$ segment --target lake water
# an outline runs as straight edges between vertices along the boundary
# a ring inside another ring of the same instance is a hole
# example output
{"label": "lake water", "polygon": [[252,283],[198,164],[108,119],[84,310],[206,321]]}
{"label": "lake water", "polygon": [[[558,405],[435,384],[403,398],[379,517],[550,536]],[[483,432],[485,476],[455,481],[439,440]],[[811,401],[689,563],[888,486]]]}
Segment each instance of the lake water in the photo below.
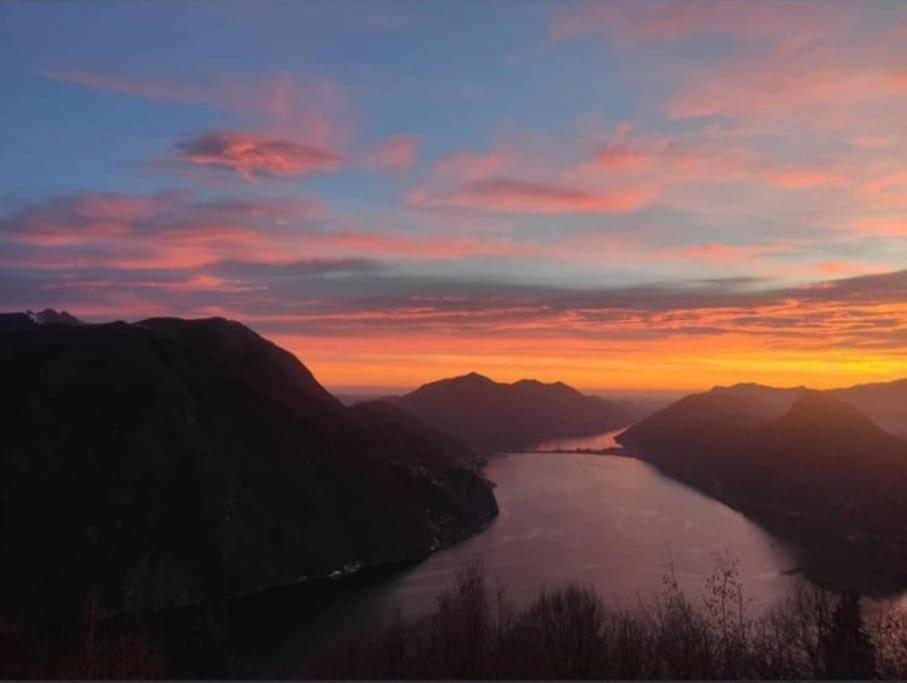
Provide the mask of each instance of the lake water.
{"label": "lake water", "polygon": [[[639,597],[653,596],[662,590],[666,564],[670,562],[680,584],[692,599],[704,592],[704,583],[715,567],[715,554],[727,554],[736,559],[746,595],[753,600],[753,610],[776,601],[784,595],[792,578],[786,572],[796,568],[797,563],[785,547],[743,516],[724,505],[662,475],[651,465],[630,457],[564,453],[529,453],[497,456],[491,460],[485,473],[497,484],[496,494],[501,514],[488,529],[457,546],[438,553],[410,569],[370,587],[348,592],[319,623],[319,638],[328,638],[378,619],[398,608],[405,617],[417,617],[432,612],[438,591],[450,586],[458,570],[476,559],[483,563],[492,579],[499,578],[509,596],[518,601],[529,599],[541,588],[575,580],[594,587],[609,604],[632,607]],[[559,445],[564,448],[605,447],[613,444],[613,433]],[[283,655],[293,659],[295,648],[310,642],[310,632],[284,644]]]}

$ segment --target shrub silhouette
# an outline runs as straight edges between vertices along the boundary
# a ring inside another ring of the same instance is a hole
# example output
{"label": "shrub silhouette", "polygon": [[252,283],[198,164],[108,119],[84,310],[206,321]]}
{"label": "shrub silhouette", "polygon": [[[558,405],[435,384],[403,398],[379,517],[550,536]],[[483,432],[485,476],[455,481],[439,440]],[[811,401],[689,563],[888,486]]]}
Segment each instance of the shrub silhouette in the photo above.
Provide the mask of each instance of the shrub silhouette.
{"label": "shrub silhouette", "polygon": [[[492,584],[480,563],[461,569],[450,588],[438,595],[436,611],[425,618],[408,622],[397,609],[388,620],[310,657],[300,677],[362,679],[763,679],[867,678],[902,679],[907,677],[907,613],[898,609],[876,609],[864,616],[857,594],[838,596],[806,582],[795,583],[786,600],[761,615],[751,617],[734,560],[716,556],[714,573],[706,580],[703,601],[692,602],[681,589],[670,565],[665,568],[663,591],[631,607],[608,607],[592,588],[575,583],[544,589],[522,607],[509,600],[501,584]],[[95,604],[86,606],[84,624],[62,647],[0,623],[0,673],[7,677],[50,678],[147,678],[184,676],[186,672],[170,662],[151,631],[139,628],[127,633],[109,629],[99,618]],[[223,648],[205,650],[205,665],[212,671],[231,672],[231,648],[226,640]]]}
{"label": "shrub silhouette", "polygon": [[907,672],[907,614],[892,609],[865,624],[857,595],[838,596],[805,582],[797,582],[785,601],[759,616],[750,616],[734,560],[719,556],[701,604],[693,604],[681,590],[670,566],[666,569],[663,593],[630,609],[606,607],[594,590],[576,583],[544,590],[520,609],[509,603],[501,589],[491,592],[484,568],[473,564],[459,574],[452,588],[440,594],[436,611],[428,617],[407,623],[398,616],[390,623],[348,642],[341,652],[323,653],[302,673],[306,676],[329,678],[608,679],[788,679],[901,677]]}
{"label": "shrub silhouette", "polygon": [[825,664],[824,677],[830,679],[866,679],[875,677],[875,655],[874,646],[864,627],[860,606],[859,597],[853,593],[848,593],[841,596],[833,613],[831,628],[824,642],[825,654]]}

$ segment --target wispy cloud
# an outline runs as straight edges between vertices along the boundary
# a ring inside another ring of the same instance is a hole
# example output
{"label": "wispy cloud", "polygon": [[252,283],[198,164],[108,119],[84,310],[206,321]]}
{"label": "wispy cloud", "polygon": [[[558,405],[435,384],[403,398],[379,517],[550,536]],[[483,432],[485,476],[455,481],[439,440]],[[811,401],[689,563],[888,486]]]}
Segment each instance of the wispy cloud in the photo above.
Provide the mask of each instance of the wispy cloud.
{"label": "wispy cloud", "polygon": [[580,187],[510,178],[493,178],[465,183],[448,195],[435,196],[421,191],[411,192],[407,200],[415,206],[451,206],[490,211],[519,214],[597,214],[633,211],[643,205],[647,197],[645,192],[638,188],[625,188],[610,190],[590,190]]}
{"label": "wispy cloud", "polygon": [[317,79],[301,82],[291,74],[284,72],[251,78],[225,75],[190,82],[165,78],[142,77],[113,71],[94,71],[58,67],[42,70],[44,77],[50,80],[123,95],[175,103],[201,105],[252,115],[259,120],[262,128],[276,134],[283,134],[316,146],[339,146],[351,136],[356,118],[345,90],[331,79]]}
{"label": "wispy cloud", "polygon": [[367,230],[334,217],[328,207],[316,200],[199,200],[187,194],[128,195],[88,193],[60,197],[21,208],[0,219],[0,241],[7,243],[0,266],[59,270],[84,268],[143,269],[199,269],[226,261],[236,262],[247,261],[285,265],[322,258],[434,259],[520,253],[521,247],[505,240],[477,236],[427,235],[388,230]]}
{"label": "wispy cloud", "polygon": [[201,134],[177,144],[177,159],[190,164],[217,167],[235,171],[251,182],[259,175],[272,176],[295,176],[334,171],[344,162],[343,157],[332,151],[285,139],[275,138],[247,131],[222,131]]}
{"label": "wispy cloud", "polygon": [[367,155],[367,164],[380,169],[388,169],[397,170],[407,168],[415,162],[420,144],[419,138],[411,135],[400,135],[384,141],[369,151]]}

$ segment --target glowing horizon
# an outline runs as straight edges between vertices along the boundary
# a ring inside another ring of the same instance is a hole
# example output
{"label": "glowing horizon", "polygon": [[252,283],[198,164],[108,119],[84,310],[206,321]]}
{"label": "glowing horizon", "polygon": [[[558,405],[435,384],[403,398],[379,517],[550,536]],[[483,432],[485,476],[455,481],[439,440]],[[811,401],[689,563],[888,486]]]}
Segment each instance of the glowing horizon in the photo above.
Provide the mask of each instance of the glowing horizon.
{"label": "glowing horizon", "polygon": [[504,382],[528,377],[602,391],[685,391],[743,382],[828,388],[907,377],[907,90],[907,6],[903,2],[642,0],[580,3],[400,2],[182,4],[179,8],[148,3],[5,3],[0,11],[0,78],[5,96],[0,233],[0,307],[5,310],[58,308],[90,321],[172,315],[234,317],[296,354],[329,387],[409,387],[474,370]]}

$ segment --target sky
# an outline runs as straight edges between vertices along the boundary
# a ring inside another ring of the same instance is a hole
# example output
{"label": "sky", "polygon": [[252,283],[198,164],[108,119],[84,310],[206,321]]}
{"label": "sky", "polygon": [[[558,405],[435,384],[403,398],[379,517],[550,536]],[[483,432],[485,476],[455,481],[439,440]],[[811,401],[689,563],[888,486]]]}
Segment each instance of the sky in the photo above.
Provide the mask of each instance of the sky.
{"label": "sky", "polygon": [[404,388],[476,370],[499,380],[561,380],[587,390],[692,390],[742,381],[826,387],[907,377],[907,2],[766,1],[460,1],[72,2],[5,2],[0,7],[0,310],[62,308],[90,322],[168,315],[235,318],[293,352],[330,388]]}

